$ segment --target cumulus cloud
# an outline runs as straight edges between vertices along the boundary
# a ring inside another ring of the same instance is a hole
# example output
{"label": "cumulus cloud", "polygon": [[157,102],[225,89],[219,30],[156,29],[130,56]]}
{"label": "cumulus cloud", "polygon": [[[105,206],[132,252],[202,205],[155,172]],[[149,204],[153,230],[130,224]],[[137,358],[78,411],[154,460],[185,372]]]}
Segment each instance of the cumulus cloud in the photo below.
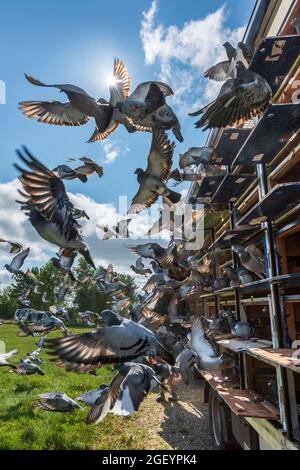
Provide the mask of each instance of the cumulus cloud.
{"label": "cumulus cloud", "polygon": [[221,85],[202,78],[204,70],[222,60],[226,59],[226,54],[221,45],[227,40],[235,44],[242,39],[245,27],[234,29],[226,28],[226,12],[224,6],[203,18],[186,22],[181,28],[176,25],[165,26],[157,22],[158,6],[158,0],[153,0],[148,11],[144,12],[141,24],[140,34],[144,51],[146,64],[150,65],[159,62],[160,66],[160,79],[169,83],[174,88],[175,94],[173,101],[178,107],[182,114],[207,102],[215,97]]}
{"label": "cumulus cloud", "polygon": [[104,163],[108,163],[106,164],[112,163],[121,155],[125,153],[129,152],[129,147],[122,142],[118,140],[112,141],[114,140],[104,140],[102,143],[102,147],[104,151]]}

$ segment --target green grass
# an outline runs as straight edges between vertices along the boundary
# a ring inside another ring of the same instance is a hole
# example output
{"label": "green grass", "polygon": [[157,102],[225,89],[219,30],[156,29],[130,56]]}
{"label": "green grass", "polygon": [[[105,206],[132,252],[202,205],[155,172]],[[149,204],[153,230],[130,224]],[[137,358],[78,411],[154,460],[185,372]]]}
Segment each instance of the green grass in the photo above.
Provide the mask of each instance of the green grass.
{"label": "green grass", "polygon": [[[41,393],[53,391],[63,391],[73,398],[83,392],[97,387],[102,383],[108,383],[112,375],[111,368],[97,369],[97,377],[82,373],[66,372],[53,363],[45,351],[41,356],[43,363],[42,368],[45,373],[44,377],[39,375],[29,376],[20,376],[13,373],[6,367],[0,367],[0,449],[108,449],[147,449],[147,431],[139,427],[137,422],[140,418],[138,413],[134,416],[126,419],[109,414],[100,425],[86,426],[85,421],[86,413],[77,409],[72,413],[56,413],[44,411],[33,407],[32,402]],[[27,353],[36,349],[35,343],[38,339],[30,337],[17,337],[18,327],[14,325],[7,324],[0,326],[0,340],[5,341],[6,351],[17,348],[19,353],[10,361],[15,364]],[[79,328],[71,328],[72,332],[78,333],[83,330]]]}

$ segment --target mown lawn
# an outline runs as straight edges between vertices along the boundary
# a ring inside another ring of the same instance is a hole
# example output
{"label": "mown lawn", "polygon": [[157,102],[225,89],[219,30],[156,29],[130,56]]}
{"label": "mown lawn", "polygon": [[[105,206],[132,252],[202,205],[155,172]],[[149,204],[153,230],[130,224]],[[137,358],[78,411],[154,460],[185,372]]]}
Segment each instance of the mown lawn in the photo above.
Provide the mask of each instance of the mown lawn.
{"label": "mown lawn", "polygon": [[[77,409],[72,413],[56,413],[43,411],[32,406],[32,401],[38,398],[38,394],[53,391],[63,391],[73,398],[85,391],[98,387],[100,383],[108,383],[112,375],[112,370],[108,368],[98,369],[96,377],[87,374],[66,372],[51,362],[45,351],[41,356],[43,363],[42,368],[46,375],[20,376],[13,373],[6,367],[0,367],[0,449],[114,449],[147,449],[150,430],[138,425],[141,418],[140,413],[130,418],[117,417],[109,414],[100,425],[87,426],[85,422],[86,413]],[[15,364],[27,353],[36,349],[35,343],[38,339],[30,337],[19,337],[15,335],[19,330],[17,326],[8,324],[0,325],[0,340],[5,341],[6,351],[16,348],[20,352],[10,360]],[[159,438],[154,448],[163,449],[166,444]],[[83,330],[79,328],[71,328],[71,332],[78,333]]]}

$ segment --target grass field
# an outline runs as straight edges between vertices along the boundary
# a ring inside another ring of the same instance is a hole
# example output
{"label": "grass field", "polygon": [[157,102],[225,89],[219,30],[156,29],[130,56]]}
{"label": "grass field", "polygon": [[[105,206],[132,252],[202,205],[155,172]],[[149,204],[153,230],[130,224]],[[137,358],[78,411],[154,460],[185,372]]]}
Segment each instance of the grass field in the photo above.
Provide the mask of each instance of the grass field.
{"label": "grass field", "polygon": [[[151,447],[155,449],[167,449],[171,448],[163,439],[156,435],[154,440],[152,430],[140,425],[142,419],[141,412],[130,418],[117,417],[109,414],[100,425],[89,426],[85,424],[86,413],[77,409],[72,413],[56,413],[43,411],[32,406],[32,401],[36,399],[40,393],[55,391],[63,391],[73,398],[85,391],[98,387],[100,383],[108,383],[113,373],[110,368],[98,369],[96,377],[87,374],[67,372],[53,364],[44,351],[41,356],[43,363],[42,368],[46,375],[20,376],[9,372],[8,367],[0,367],[0,449],[117,449],[121,450],[132,449],[149,449],[149,441],[151,437]],[[36,349],[35,343],[38,339],[30,337],[17,337],[18,327],[10,324],[0,325],[0,340],[5,341],[6,351],[16,348],[20,352],[10,361],[15,364],[27,353]],[[150,411],[155,404],[155,397],[151,396]],[[78,328],[71,328],[72,332],[77,333],[83,331]]]}

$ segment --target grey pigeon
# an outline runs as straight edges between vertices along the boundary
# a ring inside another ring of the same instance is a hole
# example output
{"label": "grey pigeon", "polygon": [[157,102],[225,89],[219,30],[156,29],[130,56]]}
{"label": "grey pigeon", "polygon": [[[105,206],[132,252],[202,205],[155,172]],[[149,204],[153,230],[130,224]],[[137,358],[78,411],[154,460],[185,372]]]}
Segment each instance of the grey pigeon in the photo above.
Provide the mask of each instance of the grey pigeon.
{"label": "grey pigeon", "polygon": [[160,285],[164,285],[167,281],[168,280],[168,276],[163,272],[162,273],[156,274],[154,274],[151,276],[143,287],[143,289],[146,293],[150,293],[151,292]]}
{"label": "grey pigeon", "polygon": [[235,287],[240,285],[240,283],[238,273],[234,268],[230,266],[225,266],[227,267],[222,268],[223,273],[229,278],[230,282],[230,287]]}
{"label": "grey pigeon", "polygon": [[190,346],[191,350],[195,352],[198,357],[199,368],[206,371],[211,371],[216,369],[223,365],[223,360],[218,354],[215,346],[211,339],[207,335],[204,328],[202,318],[200,317],[195,320],[192,327]]}
{"label": "grey pigeon", "polygon": [[20,109],[27,117],[36,119],[40,122],[57,125],[74,126],[79,126],[87,123],[91,117],[96,121],[96,130],[88,142],[93,142],[97,140],[102,140],[112,134],[121,122],[127,127],[130,132],[134,130],[132,124],[115,108],[118,103],[126,99],[130,91],[130,78],[125,64],[120,59],[115,59],[113,76],[114,78],[114,86],[110,88],[110,98],[109,102],[102,98],[97,101],[81,88],[70,84],[62,84],[48,85],[26,74],[24,75],[31,84],[43,87],[51,87],[56,88],[67,95],[69,101],[65,103],[57,101],[24,101],[20,103]]}
{"label": "grey pigeon", "polygon": [[54,257],[50,260],[55,267],[57,269],[64,274],[68,274],[69,276],[72,281],[76,281],[71,269],[74,263],[77,253],[76,251],[60,250],[62,251],[58,254],[58,258],[54,258]]}
{"label": "grey pigeon", "polygon": [[169,105],[165,103],[165,104],[155,111],[143,118],[133,118],[133,123],[141,127],[141,130],[146,130],[150,131],[157,130],[161,130],[165,131],[171,129],[174,135],[179,142],[183,142],[183,137],[181,131],[181,126],[179,121],[176,115],[172,109]]}
{"label": "grey pigeon", "polygon": [[104,232],[103,240],[108,240],[112,238],[129,238],[130,236],[128,226],[132,219],[124,218],[119,221],[116,226],[109,227],[101,224],[98,224],[95,226]]}
{"label": "grey pigeon", "polygon": [[149,392],[156,390],[157,385],[162,385],[154,370],[150,366],[130,362],[117,366],[118,373],[113,379],[108,388],[103,391],[92,407],[87,417],[86,424],[95,424],[100,422],[104,419],[108,412],[121,416],[131,416],[138,410],[140,405]]}
{"label": "grey pigeon", "polygon": [[242,54],[244,59],[249,63],[253,54],[253,50],[243,42],[238,43],[238,49],[236,49],[228,42],[226,42],[222,45],[225,49],[227,54],[228,60],[223,61],[210,68],[204,72],[204,76],[212,80],[219,81],[225,81],[229,77],[234,78],[234,71],[233,67],[231,67],[233,59],[237,60],[238,57],[237,53],[239,49]]}
{"label": "grey pigeon", "polygon": [[30,250],[30,248],[26,248],[28,249],[24,250],[16,255],[8,266],[8,264],[5,264],[4,266],[8,272],[14,275],[24,275],[23,271],[19,269],[23,266],[25,260],[29,254]]}
{"label": "grey pigeon", "polygon": [[63,249],[77,250],[94,269],[95,267],[88,248],[81,235],[81,228],[74,216],[74,207],[67,195],[63,181],[34,157],[25,147],[22,152],[17,150],[18,157],[33,171],[26,170],[15,163],[15,166],[21,174],[20,179],[26,194],[20,193],[26,201],[18,201],[21,205],[21,210],[24,210],[34,228],[43,239]]}
{"label": "grey pigeon", "polygon": [[42,311],[38,311],[30,308],[18,308],[15,313],[15,320],[21,330],[21,334],[26,336],[29,335],[34,336],[38,336],[45,335],[57,329],[62,331],[67,336],[67,330],[62,320],[56,317],[49,312]]}
{"label": "grey pigeon", "polygon": [[128,246],[129,250],[142,257],[145,258],[151,259],[155,261],[159,264],[161,268],[167,268],[173,263],[174,259],[174,247],[163,248],[162,246],[157,243],[153,243],[149,242],[149,243],[132,246]]}
{"label": "grey pigeon", "polygon": [[253,326],[246,322],[237,322],[232,311],[231,310],[227,310],[222,312],[222,315],[226,318],[227,318],[230,329],[232,334],[242,339],[247,340],[254,334],[254,330]]}
{"label": "grey pigeon", "polygon": [[236,66],[237,72],[237,78],[227,80],[222,87],[217,99],[198,111],[191,113],[190,116],[197,116],[203,114],[202,118],[194,124],[196,128],[204,127],[204,130],[211,128],[222,128],[227,126],[231,126],[236,123],[241,123],[257,116],[261,116],[271,103],[272,97],[272,91],[268,83],[263,77],[256,73],[246,69],[242,62],[237,62]]}
{"label": "grey pigeon", "polygon": [[150,151],[148,157],[148,164],[145,171],[140,168],[136,169],[137,179],[140,186],[138,192],[134,197],[128,212],[131,214],[138,213],[148,208],[157,201],[160,195],[170,204],[176,204],[181,198],[181,194],[173,191],[167,188],[166,182],[172,167],[172,155],[173,157],[174,144],[169,141],[164,133],[165,132],[153,130],[152,141]]}
{"label": "grey pigeon", "polygon": [[214,149],[211,147],[190,147],[184,154],[180,154],[179,165],[181,169],[195,165],[197,166],[205,161],[209,161],[214,153]]}
{"label": "grey pigeon", "polygon": [[15,366],[11,364],[7,361],[9,359],[18,353],[18,351],[19,350],[15,349],[10,351],[9,352],[0,354],[0,367],[5,366],[7,366],[11,368],[15,368]]}
{"label": "grey pigeon", "polygon": [[176,368],[179,370],[180,374],[182,380],[185,385],[188,385],[190,381],[194,376],[195,366],[196,366],[198,361],[198,357],[196,353],[190,349],[188,348],[184,348],[182,352],[177,356],[176,361]]}
{"label": "grey pigeon", "polygon": [[40,357],[39,357],[42,351],[42,347],[39,347],[39,348],[30,353],[28,353],[26,354],[26,358],[30,359],[33,363],[40,365],[42,364],[42,359],[41,361]]}
{"label": "grey pigeon", "polygon": [[[52,170],[57,172],[59,177],[63,179],[73,179],[77,178],[84,182],[86,182],[89,176],[91,176],[95,173],[101,178],[104,173],[103,167],[98,164],[92,159],[89,157],[80,157],[78,160],[84,163],[70,171],[75,174],[70,173],[69,169],[71,168],[66,165],[61,165]],[[69,158],[68,161],[76,161],[77,159]]]}
{"label": "grey pigeon", "polygon": [[136,265],[131,265],[131,267],[130,267],[135,273],[136,274],[143,276],[147,276],[147,274],[151,274],[152,273],[151,269],[147,268],[145,268],[145,266],[142,261],[142,257],[139,257],[136,261]]}
{"label": "grey pigeon", "polygon": [[34,406],[46,411],[57,412],[67,412],[72,411],[76,409],[84,410],[84,408],[77,403],[63,392],[52,392],[39,395],[39,400],[35,400],[33,403]]}
{"label": "grey pigeon", "polygon": [[53,352],[63,362],[66,369],[76,371],[88,371],[99,367],[103,364],[116,363],[124,362],[135,358],[152,349],[169,363],[174,364],[174,357],[168,352],[160,342],[159,338],[151,331],[143,326],[131,320],[124,318],[110,310],[105,310],[100,314],[100,319],[106,326],[102,328],[98,328],[95,332],[48,340],[47,343],[49,347]]}
{"label": "grey pigeon", "polygon": [[260,279],[265,279],[266,275],[264,264],[264,257],[262,251],[257,247],[253,244],[244,247],[240,245],[233,245],[232,248],[234,252],[238,254],[239,259],[242,265],[248,270],[255,273]]}
{"label": "grey pigeon", "polygon": [[36,374],[44,376],[45,375],[44,373],[38,365],[33,363],[30,359],[22,359],[15,369],[14,367],[11,371],[19,375],[32,375]]}
{"label": "grey pigeon", "polygon": [[250,283],[254,281],[254,276],[246,269],[240,268],[242,269],[238,269],[238,277],[240,281],[240,284],[244,285]]}
{"label": "grey pigeon", "polygon": [[19,296],[17,300],[21,303],[22,306],[26,307],[30,307],[32,303],[29,297],[30,293],[31,293],[31,289],[29,288],[30,289],[26,289],[26,291],[22,292],[20,296]]}

